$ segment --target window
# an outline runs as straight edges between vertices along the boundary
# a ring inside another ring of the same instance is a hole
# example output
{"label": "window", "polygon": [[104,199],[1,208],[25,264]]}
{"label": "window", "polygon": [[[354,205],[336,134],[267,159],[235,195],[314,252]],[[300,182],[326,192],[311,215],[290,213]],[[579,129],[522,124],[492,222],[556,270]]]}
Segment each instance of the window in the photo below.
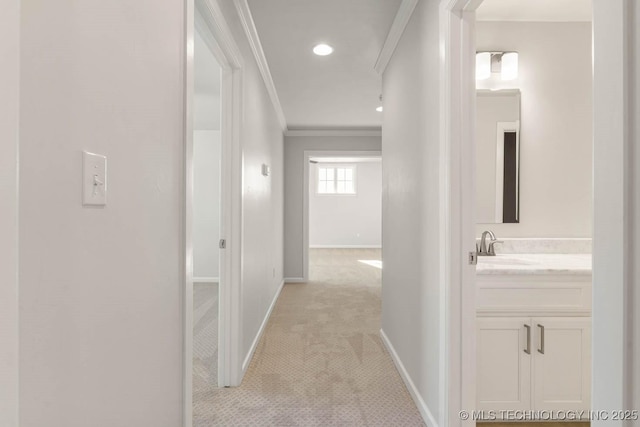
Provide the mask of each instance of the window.
{"label": "window", "polygon": [[356,194],[355,187],[355,166],[351,165],[352,166],[318,166],[318,183],[317,194]]}

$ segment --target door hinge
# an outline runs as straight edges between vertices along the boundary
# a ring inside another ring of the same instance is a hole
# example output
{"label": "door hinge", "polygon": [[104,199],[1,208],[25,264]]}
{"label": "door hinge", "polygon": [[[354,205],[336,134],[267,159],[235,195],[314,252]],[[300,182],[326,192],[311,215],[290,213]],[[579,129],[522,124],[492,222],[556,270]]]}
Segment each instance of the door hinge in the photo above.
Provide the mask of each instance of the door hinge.
{"label": "door hinge", "polygon": [[477,265],[478,258],[477,258],[478,256],[476,251],[471,251],[473,252],[469,252],[469,256],[468,261],[469,265]]}
{"label": "door hinge", "polygon": [[224,239],[220,239],[219,244],[219,248],[221,249],[225,249],[226,247],[226,240]]}

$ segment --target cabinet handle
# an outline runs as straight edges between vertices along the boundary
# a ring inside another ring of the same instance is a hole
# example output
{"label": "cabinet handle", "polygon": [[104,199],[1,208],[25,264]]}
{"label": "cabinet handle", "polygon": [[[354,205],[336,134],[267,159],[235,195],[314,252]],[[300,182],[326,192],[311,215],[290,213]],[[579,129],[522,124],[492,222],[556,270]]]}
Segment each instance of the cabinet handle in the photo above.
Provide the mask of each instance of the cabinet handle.
{"label": "cabinet handle", "polygon": [[525,324],[524,326],[527,332],[527,345],[525,349],[524,350],[525,353],[530,355],[531,353],[531,328],[529,325]]}
{"label": "cabinet handle", "polygon": [[540,347],[538,350],[538,352],[544,355],[545,353],[545,329],[543,325],[539,324],[537,325],[540,329]]}

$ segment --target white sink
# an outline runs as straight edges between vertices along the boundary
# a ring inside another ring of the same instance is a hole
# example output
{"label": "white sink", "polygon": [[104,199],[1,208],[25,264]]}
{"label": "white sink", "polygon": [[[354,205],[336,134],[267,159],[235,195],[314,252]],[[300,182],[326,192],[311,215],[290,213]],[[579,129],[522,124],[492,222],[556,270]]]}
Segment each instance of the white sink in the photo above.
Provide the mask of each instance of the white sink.
{"label": "white sink", "polygon": [[517,258],[509,258],[498,255],[494,256],[482,256],[478,257],[478,264],[497,265],[534,265],[539,263],[531,261]]}

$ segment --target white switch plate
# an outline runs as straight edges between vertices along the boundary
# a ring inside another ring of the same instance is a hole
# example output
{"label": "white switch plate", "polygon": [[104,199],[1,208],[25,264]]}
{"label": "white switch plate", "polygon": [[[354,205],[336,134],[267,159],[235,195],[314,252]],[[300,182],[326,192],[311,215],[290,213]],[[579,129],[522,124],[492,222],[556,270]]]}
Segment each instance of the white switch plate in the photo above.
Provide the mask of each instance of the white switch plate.
{"label": "white switch plate", "polygon": [[84,151],[83,154],[83,206],[106,206],[107,184],[106,167],[107,159],[105,156]]}

